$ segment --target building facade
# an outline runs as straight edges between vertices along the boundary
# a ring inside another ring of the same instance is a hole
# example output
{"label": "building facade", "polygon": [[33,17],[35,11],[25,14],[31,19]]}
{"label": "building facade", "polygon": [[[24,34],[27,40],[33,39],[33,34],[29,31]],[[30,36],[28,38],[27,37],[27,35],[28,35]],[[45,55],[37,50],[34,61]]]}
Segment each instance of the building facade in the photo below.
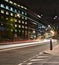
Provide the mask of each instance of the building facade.
{"label": "building facade", "polygon": [[36,22],[37,20],[35,16],[31,14],[30,13],[27,8],[23,6],[11,1],[12,0],[1,0],[0,3],[0,40],[21,40],[33,38],[37,38],[37,34],[36,31],[38,30],[36,30],[38,26],[38,22]]}

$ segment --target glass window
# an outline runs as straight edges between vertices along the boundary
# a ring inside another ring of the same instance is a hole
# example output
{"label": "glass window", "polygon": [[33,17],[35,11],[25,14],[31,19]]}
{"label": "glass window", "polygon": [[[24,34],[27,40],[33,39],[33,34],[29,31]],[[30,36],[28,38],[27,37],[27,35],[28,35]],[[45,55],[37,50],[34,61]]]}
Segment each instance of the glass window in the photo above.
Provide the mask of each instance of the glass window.
{"label": "glass window", "polygon": [[18,12],[17,17],[21,18],[20,17],[20,14]]}
{"label": "glass window", "polygon": [[9,6],[5,6],[7,7],[5,8],[9,10]]}
{"label": "glass window", "polygon": [[21,25],[19,25],[19,28],[21,28]]}
{"label": "glass window", "polygon": [[23,10],[22,13],[23,14],[24,14]]}
{"label": "glass window", "polygon": [[13,21],[12,17],[10,20],[11,21]]}
{"label": "glass window", "polygon": [[15,26],[16,27],[17,27],[16,23]]}
{"label": "glass window", "polygon": [[11,32],[13,32],[13,29],[11,29]]}
{"label": "glass window", "polygon": [[4,14],[4,10],[0,10],[2,11],[0,12]]}
{"label": "glass window", "polygon": [[17,6],[20,7],[20,5]]}
{"label": "glass window", "polygon": [[21,22],[24,24],[24,21]]}
{"label": "glass window", "polygon": [[22,5],[21,8],[24,8]]}
{"label": "glass window", "polygon": [[27,22],[24,23],[27,24]]}
{"label": "glass window", "polygon": [[10,13],[11,16],[13,16],[13,13]]}
{"label": "glass window", "polygon": [[10,0],[5,0],[7,2]]}
{"label": "glass window", "polygon": [[16,8],[15,10],[14,10],[16,14],[17,12]]}
{"label": "glass window", "polygon": [[24,17],[21,18],[24,19]]}
{"label": "glass window", "polygon": [[17,22],[17,19],[15,19],[15,22]]}
{"label": "glass window", "polygon": [[19,22],[20,23],[21,23],[20,19]]}
{"label": "glass window", "polygon": [[27,20],[27,17],[25,17],[25,20]]}
{"label": "glass window", "polygon": [[26,9],[28,8],[24,7],[25,10],[28,10]]}
{"label": "glass window", "polygon": [[3,26],[3,23],[1,23],[1,26]]}
{"label": "glass window", "polygon": [[24,26],[21,27],[24,28]]}
{"label": "glass window", "polygon": [[8,20],[8,18],[5,19]]}
{"label": "glass window", "polygon": [[13,8],[11,6],[10,10],[13,11]]}
{"label": "glass window", "polygon": [[17,32],[17,29],[15,29],[15,32]]}
{"label": "glass window", "polygon": [[15,2],[14,5],[17,5]]}
{"label": "glass window", "polygon": [[25,28],[27,29],[27,25]]}
{"label": "glass window", "polygon": [[24,30],[22,30],[22,33],[24,33]]}
{"label": "glass window", "polygon": [[14,3],[12,1],[8,1],[12,4]]}
{"label": "glass window", "polygon": [[24,14],[27,15],[27,13]]}
{"label": "glass window", "polygon": [[1,4],[1,7],[4,8],[4,4]]}
{"label": "glass window", "polygon": [[6,15],[9,15],[9,12],[6,12]]}

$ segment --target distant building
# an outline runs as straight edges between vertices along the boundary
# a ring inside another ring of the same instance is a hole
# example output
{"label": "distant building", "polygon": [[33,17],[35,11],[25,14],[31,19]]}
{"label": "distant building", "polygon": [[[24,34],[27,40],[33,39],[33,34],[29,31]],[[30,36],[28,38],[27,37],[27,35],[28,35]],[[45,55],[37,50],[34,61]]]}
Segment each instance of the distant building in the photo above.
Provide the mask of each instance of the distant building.
{"label": "distant building", "polygon": [[27,8],[23,6],[11,1],[12,0],[1,0],[0,3],[0,39],[12,39],[12,40],[16,39],[14,40],[18,39],[19,40],[30,39],[31,37],[31,36],[35,35],[33,36],[37,38],[37,31],[38,25],[39,21],[38,23],[38,17],[37,19],[36,15],[34,15],[30,12],[29,12]]}

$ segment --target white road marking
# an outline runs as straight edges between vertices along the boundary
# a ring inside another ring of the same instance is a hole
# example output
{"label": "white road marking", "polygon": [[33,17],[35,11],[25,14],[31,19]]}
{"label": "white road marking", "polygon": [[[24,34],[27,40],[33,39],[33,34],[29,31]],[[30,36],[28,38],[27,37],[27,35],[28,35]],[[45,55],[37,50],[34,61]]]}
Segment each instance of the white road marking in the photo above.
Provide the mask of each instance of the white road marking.
{"label": "white road marking", "polygon": [[32,64],[35,63],[50,63],[59,64],[59,62],[55,61],[57,62],[54,61],[50,62],[45,61],[43,62],[32,62]]}
{"label": "white road marking", "polygon": [[48,59],[33,59],[29,61],[35,61],[33,62],[37,61],[46,60]]}
{"label": "white road marking", "polygon": [[46,58],[50,56],[48,56],[37,56],[37,58]]}
{"label": "white road marking", "polygon": [[27,65],[31,65],[33,63],[27,63]]}

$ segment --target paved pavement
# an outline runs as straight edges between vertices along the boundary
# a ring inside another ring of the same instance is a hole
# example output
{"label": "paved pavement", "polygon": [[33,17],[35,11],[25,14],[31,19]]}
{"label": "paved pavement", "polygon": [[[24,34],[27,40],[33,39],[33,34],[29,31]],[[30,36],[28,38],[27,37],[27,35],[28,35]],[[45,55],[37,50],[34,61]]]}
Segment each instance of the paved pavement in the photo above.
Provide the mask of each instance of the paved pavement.
{"label": "paved pavement", "polygon": [[[56,46],[52,49],[54,50],[47,50],[40,52],[39,51],[39,55],[38,53],[37,55],[32,57],[25,61],[19,64],[16,65],[59,65],[59,45]],[[44,40],[44,42],[42,40],[40,43],[43,42],[43,44],[45,42],[49,42],[49,40]],[[27,44],[32,44],[36,45],[37,43],[40,44],[38,42],[32,43],[34,42],[30,43]],[[0,46],[0,48],[8,47],[9,45],[8,46],[2,45],[4,46]],[[54,43],[56,40],[53,40]],[[26,44],[24,45],[28,45],[25,43],[23,45]],[[19,44],[16,45],[17,46],[18,45],[19,47]],[[6,64],[9,65],[11,64]],[[58,41],[58,43],[59,43],[59,42]],[[21,45],[23,44],[20,44]],[[12,44],[12,46],[13,46],[13,45]]]}
{"label": "paved pavement", "polygon": [[59,44],[57,45],[52,49],[54,50],[46,50],[42,52],[41,52],[37,55],[33,57],[28,60],[23,62],[24,63],[17,64],[20,65],[59,65]]}

